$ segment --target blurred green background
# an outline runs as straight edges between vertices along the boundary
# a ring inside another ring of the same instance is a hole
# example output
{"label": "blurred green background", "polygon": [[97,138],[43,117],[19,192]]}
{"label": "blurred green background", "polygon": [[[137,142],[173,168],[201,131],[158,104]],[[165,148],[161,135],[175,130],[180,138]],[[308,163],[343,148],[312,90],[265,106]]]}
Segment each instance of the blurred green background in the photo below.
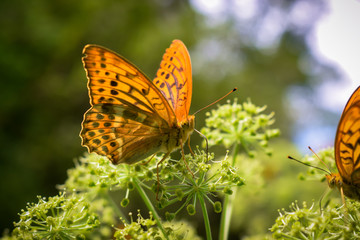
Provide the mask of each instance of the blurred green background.
{"label": "blurred green background", "polygon": [[[291,142],[296,132],[296,118],[300,117],[289,103],[289,92],[297,86],[304,90],[301,97],[305,99],[311,95],[314,87],[326,81],[337,81],[339,74],[332,64],[320,61],[311,50],[309,36],[326,9],[326,1],[317,0],[235,1],[212,1],[148,0],[144,1],[122,0],[80,0],[76,1],[62,0],[13,1],[3,0],[0,4],[0,63],[1,77],[0,100],[0,147],[0,188],[1,192],[0,229],[12,228],[12,222],[18,219],[17,213],[26,206],[26,202],[36,201],[36,195],[51,196],[57,194],[56,185],[65,182],[67,169],[73,167],[73,159],[82,155],[86,149],[81,147],[79,135],[83,113],[90,107],[86,85],[87,81],[81,60],[83,47],[89,43],[102,45],[124,56],[140,68],[151,78],[155,75],[163,53],[173,39],[181,39],[189,49],[193,67],[193,89],[192,112],[210,103],[237,86],[238,91],[229,97],[243,101],[249,98],[257,105],[268,105],[268,111],[275,111],[276,127],[280,128],[282,135],[274,144],[274,157],[267,159],[262,173],[266,175],[265,192],[254,197],[253,203],[260,201],[263,205],[255,206],[249,217],[239,210],[244,220],[253,217],[256,228],[250,231],[262,228],[265,232],[277,215],[277,208],[286,207],[295,199],[309,200],[318,199],[326,188],[325,184],[317,187],[298,181],[296,177],[298,170],[304,167],[286,160],[288,154],[300,156]],[[314,106],[318,115],[322,115],[335,130],[339,115],[319,109]],[[232,228],[232,236],[241,236],[249,233],[248,227],[249,221],[237,221],[246,224]],[[197,116],[196,128],[201,129],[206,114],[200,112]],[[199,143],[200,139],[195,133],[191,144]],[[334,136],[330,135],[328,143],[332,143]]]}

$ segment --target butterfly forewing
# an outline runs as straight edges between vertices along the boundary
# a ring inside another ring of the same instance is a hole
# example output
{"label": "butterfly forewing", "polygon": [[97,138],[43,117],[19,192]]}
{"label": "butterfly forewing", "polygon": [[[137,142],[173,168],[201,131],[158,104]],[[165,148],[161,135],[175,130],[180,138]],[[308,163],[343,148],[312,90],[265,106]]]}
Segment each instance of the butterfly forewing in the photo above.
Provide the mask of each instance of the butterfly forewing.
{"label": "butterfly forewing", "polygon": [[360,187],[360,87],[355,90],[345,107],[340,120],[338,127],[337,134],[335,140],[335,157],[337,166],[339,173],[343,180],[345,184],[350,184],[355,186]]}
{"label": "butterfly forewing", "polygon": [[171,127],[177,123],[176,117],[171,106],[167,102],[162,94],[152,82],[137,68],[122,57],[107,49],[96,45],[87,45],[84,49],[83,63],[87,73],[91,108],[85,114],[80,135],[82,139],[82,144],[87,147],[90,152],[95,152],[101,155],[108,156],[113,163],[133,163],[158,151],[162,148],[168,137]]}
{"label": "butterfly forewing", "polygon": [[161,62],[160,67],[153,82],[160,90],[165,97],[169,104],[174,110],[178,123],[188,120],[188,116],[191,102],[192,92],[192,82],[191,63],[189,54],[184,44],[179,40],[174,40],[170,46],[166,51]]}
{"label": "butterfly forewing", "polygon": [[86,45],[83,51],[84,56],[83,61],[87,74],[89,80],[88,84],[90,100],[91,105],[102,104],[106,103],[126,106],[133,105],[142,110],[149,112],[156,113],[168,122],[175,121],[174,115],[168,105],[164,104],[164,98],[157,88],[142,72],[124,58],[108,49],[94,45]]}

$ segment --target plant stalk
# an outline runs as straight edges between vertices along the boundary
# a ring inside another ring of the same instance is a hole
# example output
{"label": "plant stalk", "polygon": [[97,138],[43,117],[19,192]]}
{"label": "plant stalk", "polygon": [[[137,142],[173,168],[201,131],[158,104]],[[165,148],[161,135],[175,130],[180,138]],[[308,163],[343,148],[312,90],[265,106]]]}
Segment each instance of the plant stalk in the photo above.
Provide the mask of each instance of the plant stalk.
{"label": "plant stalk", "polygon": [[203,215],[205,228],[207,240],[212,240],[212,237],[210,223],[209,219],[205,202],[203,197],[200,192],[200,194],[198,195]]}
{"label": "plant stalk", "polygon": [[[223,204],[223,209],[221,217],[220,227],[219,234],[219,240],[227,240],[229,235],[230,222],[232,214],[233,205],[234,199],[236,195],[236,187],[233,191],[232,195],[227,195],[226,193]],[[232,166],[235,166],[236,160],[236,158],[238,154],[240,145],[236,143],[233,150],[233,155]]]}
{"label": "plant stalk", "polygon": [[145,192],[141,186],[138,180],[139,179],[134,178],[134,183],[135,187],[143,200],[148,209],[152,212],[154,218],[159,228],[163,234],[166,239],[169,240],[169,239],[163,226],[161,223],[160,217],[159,216],[150,200]]}

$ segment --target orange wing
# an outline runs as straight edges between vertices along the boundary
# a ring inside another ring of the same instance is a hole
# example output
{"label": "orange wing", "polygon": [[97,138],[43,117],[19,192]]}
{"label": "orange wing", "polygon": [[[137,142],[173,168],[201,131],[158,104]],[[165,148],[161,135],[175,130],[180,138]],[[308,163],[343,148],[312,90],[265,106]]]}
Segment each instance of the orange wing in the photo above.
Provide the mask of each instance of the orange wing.
{"label": "orange wing", "polygon": [[338,125],[337,133],[335,139],[335,157],[338,170],[345,184],[349,184],[354,185],[360,187],[360,86],[354,92],[348,101],[345,107]]}
{"label": "orange wing", "polygon": [[152,81],[160,90],[167,100],[169,104],[174,110],[177,119],[178,125],[183,122],[188,120],[189,111],[191,103],[192,91],[192,77],[191,62],[189,54],[184,44],[179,40],[174,40],[170,46],[166,51],[161,62],[160,67],[157,73],[156,78]]}
{"label": "orange wing", "polygon": [[171,127],[177,124],[176,117],[172,108],[157,87],[138,69],[124,58],[117,54],[105,48],[94,45],[86,45],[83,51],[83,62],[88,78],[88,85],[91,108],[84,114],[84,118],[80,135],[82,139],[82,144],[88,148],[89,152],[94,152],[109,157],[113,163],[133,163],[158,151],[162,148],[166,135],[171,131]]}
{"label": "orange wing", "polygon": [[348,109],[349,108],[353,105],[354,102],[356,102],[360,101],[360,91],[359,93],[360,89],[359,91],[360,85],[354,92],[350,98],[349,99],[343,111],[344,114]]}

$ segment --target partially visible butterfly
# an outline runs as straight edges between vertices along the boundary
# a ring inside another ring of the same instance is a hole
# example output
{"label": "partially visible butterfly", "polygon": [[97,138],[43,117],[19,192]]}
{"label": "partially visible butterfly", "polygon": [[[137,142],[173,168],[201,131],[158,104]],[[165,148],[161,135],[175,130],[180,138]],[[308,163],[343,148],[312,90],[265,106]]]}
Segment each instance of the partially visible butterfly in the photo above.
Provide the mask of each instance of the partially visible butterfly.
{"label": "partially visible butterfly", "polygon": [[335,139],[335,158],[337,167],[339,173],[332,173],[326,176],[328,183],[331,188],[337,186],[340,190],[342,194],[352,199],[360,201],[360,86],[354,92],[346,104],[339,122]]}
{"label": "partially visible butterfly", "polygon": [[82,145],[86,147],[89,152],[94,152],[107,157],[115,164],[123,163],[132,164],[144,159],[158,152],[165,152],[163,160],[173,151],[181,147],[187,140],[194,129],[194,115],[189,115],[192,93],[192,75],[190,57],[185,45],[179,40],[174,40],[163,56],[161,63],[154,80],[152,81],[134,65],[123,57],[103,47],[95,45],[85,45],[83,52],[84,56],[82,60],[87,74],[88,86],[91,108],[85,113],[81,131]]}
{"label": "partially visible butterfly", "polygon": [[[319,169],[327,173],[326,176],[327,181],[330,188],[336,187],[340,190],[343,202],[345,203],[344,195],[352,199],[360,201],[360,86],[354,92],[348,101],[344,109],[338,125],[335,140],[335,159],[338,170],[338,173],[332,173],[323,169],[300,161],[289,156],[289,158],[305,165]],[[313,152],[314,152],[310,147],[308,148]]]}

